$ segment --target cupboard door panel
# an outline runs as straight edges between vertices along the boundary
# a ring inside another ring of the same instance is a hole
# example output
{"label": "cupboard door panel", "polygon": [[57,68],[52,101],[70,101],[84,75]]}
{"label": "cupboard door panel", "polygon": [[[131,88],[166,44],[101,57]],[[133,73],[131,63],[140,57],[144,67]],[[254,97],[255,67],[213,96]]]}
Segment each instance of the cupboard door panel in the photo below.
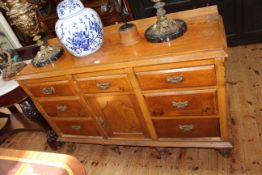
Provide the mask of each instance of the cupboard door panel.
{"label": "cupboard door panel", "polygon": [[87,100],[92,107],[96,112],[99,121],[101,126],[105,129],[109,136],[110,137],[116,137],[139,138],[145,138],[144,126],[144,122],[142,120],[142,114],[138,105],[136,99],[134,95],[113,95],[111,96],[106,96],[86,97]]}

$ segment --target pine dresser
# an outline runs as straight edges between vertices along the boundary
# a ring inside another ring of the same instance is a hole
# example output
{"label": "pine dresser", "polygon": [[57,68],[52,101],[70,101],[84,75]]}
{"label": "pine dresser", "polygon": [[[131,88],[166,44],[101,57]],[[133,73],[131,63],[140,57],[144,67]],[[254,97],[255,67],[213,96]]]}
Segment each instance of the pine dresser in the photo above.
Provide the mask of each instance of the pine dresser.
{"label": "pine dresser", "polygon": [[[230,128],[228,117],[224,62],[227,55],[227,47],[222,19],[217,10],[217,6],[213,6],[170,14],[168,18],[179,18],[187,21],[188,29],[183,36],[170,42],[162,43],[148,43],[143,36],[145,29],[156,21],[155,17],[141,20],[135,21],[142,38],[141,42],[133,46],[124,47],[120,45],[118,31],[119,25],[115,25],[104,28],[104,42],[102,47],[98,52],[82,58],[77,58],[66,52],[56,63],[40,68],[35,68],[30,64],[16,77],[19,83],[32,99],[38,109],[56,133],[59,142],[76,142],[102,144],[147,146],[160,147],[192,147],[213,148],[218,150],[222,153],[228,153],[232,146],[229,132]],[[56,39],[51,39],[50,44],[60,44]]]}

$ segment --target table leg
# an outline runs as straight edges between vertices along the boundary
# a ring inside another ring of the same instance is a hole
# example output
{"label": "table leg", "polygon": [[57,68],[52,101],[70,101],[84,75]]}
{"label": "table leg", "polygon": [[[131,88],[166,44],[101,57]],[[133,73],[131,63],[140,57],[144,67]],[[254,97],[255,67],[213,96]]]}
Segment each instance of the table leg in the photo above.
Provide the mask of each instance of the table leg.
{"label": "table leg", "polygon": [[32,99],[27,98],[20,103],[19,104],[25,116],[32,121],[38,123],[43,129],[46,133],[47,142],[52,149],[56,149],[61,146],[61,142],[58,142],[57,140],[58,136],[57,135],[53,130],[42,116],[38,111],[35,106],[31,100]]}

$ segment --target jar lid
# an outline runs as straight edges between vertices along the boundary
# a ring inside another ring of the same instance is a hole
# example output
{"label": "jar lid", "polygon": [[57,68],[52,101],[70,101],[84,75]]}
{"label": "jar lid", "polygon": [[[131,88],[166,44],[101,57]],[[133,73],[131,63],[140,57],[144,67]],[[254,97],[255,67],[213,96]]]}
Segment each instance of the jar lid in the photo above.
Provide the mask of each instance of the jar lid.
{"label": "jar lid", "polygon": [[59,18],[64,18],[72,15],[80,11],[85,8],[84,7],[83,4],[79,1],[81,0],[65,0],[61,2],[60,2],[57,7],[57,13]]}

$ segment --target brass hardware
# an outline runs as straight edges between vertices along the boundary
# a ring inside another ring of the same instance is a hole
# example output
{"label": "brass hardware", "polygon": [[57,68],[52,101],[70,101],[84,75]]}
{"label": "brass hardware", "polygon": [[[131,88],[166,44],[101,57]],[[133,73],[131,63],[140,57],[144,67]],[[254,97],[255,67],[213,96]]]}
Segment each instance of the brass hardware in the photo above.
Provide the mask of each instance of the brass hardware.
{"label": "brass hardware", "polygon": [[77,131],[81,130],[81,126],[79,125],[72,125],[71,127],[72,129]]}
{"label": "brass hardware", "polygon": [[40,45],[40,50],[38,51],[36,56],[33,58],[32,63],[35,67],[41,67],[51,63],[57,60],[63,53],[63,48],[61,47],[51,46],[47,44],[39,33],[41,32],[40,26],[41,27],[37,17],[36,8],[32,3],[21,1],[23,0],[7,0],[8,5],[6,6],[10,7],[6,13],[9,18],[10,18],[12,23],[16,26],[19,31],[28,36],[33,38],[33,42],[34,40],[39,47]]}
{"label": "brass hardware", "polygon": [[178,125],[178,128],[184,132],[186,132],[191,131],[194,127],[194,125],[190,124],[192,125]]}
{"label": "brass hardware", "polygon": [[55,93],[55,91],[54,87],[46,87],[42,89],[42,93],[45,95],[50,95]]}
{"label": "brass hardware", "polygon": [[98,89],[105,90],[110,88],[111,86],[112,85],[108,82],[97,82],[96,86]]}
{"label": "brass hardware", "polygon": [[179,109],[183,109],[187,107],[189,104],[189,102],[188,101],[180,102],[172,101],[172,106]]}
{"label": "brass hardware", "polygon": [[166,3],[161,0],[152,0],[150,1],[155,2],[154,7],[157,11],[157,19],[156,23],[147,28],[145,32],[145,37],[148,41],[156,43],[157,42],[169,42],[169,41],[177,38],[178,37],[182,36],[185,31],[187,30],[187,26],[185,22],[183,20],[177,19],[168,19],[166,15],[166,11],[164,8],[164,7]]}
{"label": "brass hardware", "polygon": [[60,106],[56,106],[57,110],[60,112],[65,112],[67,110],[67,106],[66,105],[62,105]]}
{"label": "brass hardware", "polygon": [[106,124],[103,116],[99,116],[98,120],[99,118],[99,122],[102,128],[106,128],[105,127]]}
{"label": "brass hardware", "polygon": [[184,80],[184,76],[180,75],[181,76],[167,77],[166,80],[167,83],[175,84],[180,83]]}

